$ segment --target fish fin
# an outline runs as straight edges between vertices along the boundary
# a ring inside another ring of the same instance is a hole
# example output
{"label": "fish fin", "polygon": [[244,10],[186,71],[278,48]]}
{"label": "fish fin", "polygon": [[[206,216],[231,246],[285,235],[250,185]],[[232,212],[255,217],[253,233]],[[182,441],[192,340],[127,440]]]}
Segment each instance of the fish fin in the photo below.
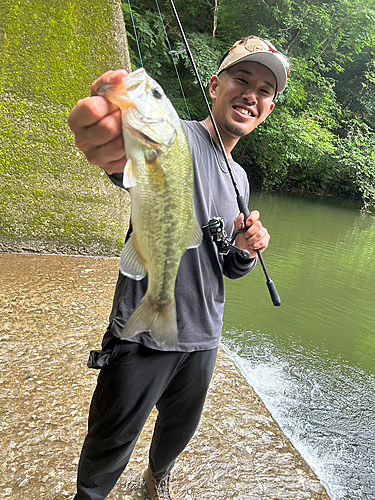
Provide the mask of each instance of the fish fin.
{"label": "fish fin", "polygon": [[155,162],[157,160],[158,156],[158,151],[155,149],[151,149],[147,151],[146,150],[145,155],[146,161],[149,163]]}
{"label": "fish fin", "polygon": [[195,218],[194,219],[192,231],[192,236],[187,248],[189,249],[198,247],[201,243],[202,242],[203,234],[202,230],[199,224]]}
{"label": "fish fin", "polygon": [[123,184],[124,188],[130,188],[136,186],[136,181],[133,170],[133,164],[131,160],[132,159],[128,159],[125,165],[123,173]]}
{"label": "fish fin", "polygon": [[[152,152],[148,152],[148,156],[146,156],[146,164],[150,171],[152,171],[155,176],[155,172],[159,176],[163,176],[165,179],[166,175],[166,171],[168,170],[160,160],[159,155],[160,151],[154,150],[150,151]],[[151,154],[154,153],[153,155]]]}
{"label": "fish fin", "polygon": [[120,260],[120,272],[124,275],[138,281],[145,277],[147,273],[147,269],[144,264],[136,248],[135,244],[134,235],[132,234],[126,243],[121,253]]}
{"label": "fish fin", "polygon": [[159,310],[152,305],[149,300],[145,297],[129,319],[124,328],[121,334],[121,339],[129,339],[142,332],[149,332],[158,345],[168,350],[176,350],[178,342],[178,335],[176,319],[176,311],[174,302],[169,306],[163,310]]}

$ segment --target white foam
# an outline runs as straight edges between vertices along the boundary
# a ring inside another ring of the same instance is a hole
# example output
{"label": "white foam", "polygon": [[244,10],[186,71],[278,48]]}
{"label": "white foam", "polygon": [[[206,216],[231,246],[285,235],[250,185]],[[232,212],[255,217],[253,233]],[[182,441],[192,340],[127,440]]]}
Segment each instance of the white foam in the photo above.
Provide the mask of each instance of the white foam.
{"label": "white foam", "polygon": [[226,336],[223,347],[233,358],[242,373],[264,402],[283,431],[319,478],[333,500],[375,499],[375,376],[355,367],[347,366],[338,359],[327,359],[324,352],[309,351],[294,345],[288,350],[277,345],[266,336],[246,331],[246,345],[237,337],[235,341]]}

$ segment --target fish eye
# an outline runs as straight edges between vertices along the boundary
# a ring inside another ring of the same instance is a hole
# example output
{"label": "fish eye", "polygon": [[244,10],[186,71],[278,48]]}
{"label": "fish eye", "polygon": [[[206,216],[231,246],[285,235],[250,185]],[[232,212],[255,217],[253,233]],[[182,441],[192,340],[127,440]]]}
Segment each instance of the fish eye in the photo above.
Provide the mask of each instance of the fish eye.
{"label": "fish eye", "polygon": [[157,89],[153,89],[152,92],[153,97],[157,99],[161,99],[162,97],[162,96],[161,92]]}

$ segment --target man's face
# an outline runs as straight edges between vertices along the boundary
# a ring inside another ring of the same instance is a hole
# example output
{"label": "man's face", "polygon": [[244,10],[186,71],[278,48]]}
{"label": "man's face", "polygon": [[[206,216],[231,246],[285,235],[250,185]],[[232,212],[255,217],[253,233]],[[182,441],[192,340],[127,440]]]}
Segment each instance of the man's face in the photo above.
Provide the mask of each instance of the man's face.
{"label": "man's face", "polygon": [[221,133],[226,135],[234,140],[251,133],[259,124],[263,122],[272,111],[274,107],[273,99],[276,91],[276,79],[272,72],[263,65],[252,62],[243,62],[235,65],[211,79],[210,88],[210,94],[213,101],[213,113]]}

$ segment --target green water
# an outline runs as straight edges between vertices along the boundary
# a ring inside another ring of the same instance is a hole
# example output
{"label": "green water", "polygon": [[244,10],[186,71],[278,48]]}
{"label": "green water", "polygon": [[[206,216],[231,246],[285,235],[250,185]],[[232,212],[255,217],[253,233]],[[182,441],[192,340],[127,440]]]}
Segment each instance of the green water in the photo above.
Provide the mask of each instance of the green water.
{"label": "green water", "polygon": [[274,307],[270,299],[263,272],[260,266],[248,277],[235,281],[226,280],[227,297],[223,341],[249,382],[258,392],[285,432],[320,478],[332,499],[374,499],[375,465],[375,311],[374,303],[375,278],[375,215],[359,213],[360,204],[331,198],[269,195],[252,195],[250,208],[260,210],[262,222],[271,234],[271,246],[263,255],[270,275],[276,285],[282,301],[282,307]]}
{"label": "green water", "polygon": [[374,303],[375,281],[375,216],[360,213],[358,203],[327,198],[293,197],[261,194],[252,196],[250,208],[259,209],[263,223],[271,235],[271,246],[263,255],[270,275],[276,285],[282,301],[282,307],[274,307],[269,297],[263,272],[259,266],[250,277],[234,282],[227,281],[227,306],[225,319],[228,324],[237,327],[274,333],[286,343],[292,338],[297,339],[306,347],[318,346],[326,349],[329,356],[339,356],[351,363],[373,371],[375,362],[375,310]]}

